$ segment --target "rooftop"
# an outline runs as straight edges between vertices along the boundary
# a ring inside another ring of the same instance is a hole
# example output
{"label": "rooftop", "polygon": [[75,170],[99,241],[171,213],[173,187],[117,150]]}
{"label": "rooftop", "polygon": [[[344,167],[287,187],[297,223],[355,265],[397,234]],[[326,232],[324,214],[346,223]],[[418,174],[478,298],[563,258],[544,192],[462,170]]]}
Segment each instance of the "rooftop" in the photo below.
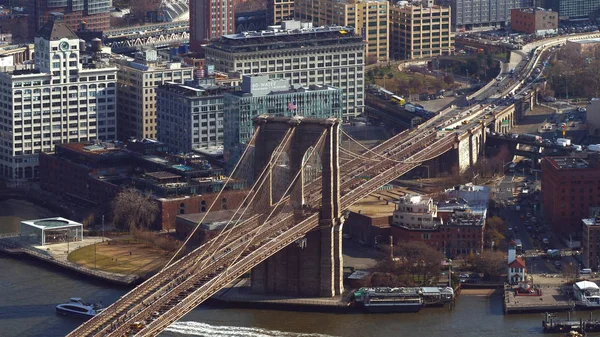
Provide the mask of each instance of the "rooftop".
{"label": "rooftop", "polygon": [[508,265],[508,267],[513,268],[526,268],[526,265],[524,260],[519,257],[518,257]]}
{"label": "rooftop", "polygon": [[318,47],[326,45],[355,43],[364,45],[363,38],[359,35],[354,35],[354,27],[332,26],[322,26],[324,27],[292,29],[291,30],[277,29],[262,31],[253,31],[230,35],[225,35],[211,44],[206,46],[205,49],[218,49],[226,52],[241,53],[249,53],[267,50],[293,49],[300,48]]}
{"label": "rooftop", "polygon": [[60,40],[64,38],[69,39],[80,39],[71,29],[67,24],[61,21],[50,20],[41,28],[37,35],[42,38],[49,41],[56,41]]}
{"label": "rooftop", "polygon": [[586,218],[582,219],[583,224],[586,226],[600,226],[600,217],[595,217],[597,218]]}
{"label": "rooftop", "polygon": [[234,210],[219,210],[217,211],[213,211],[201,213],[194,213],[178,215],[177,217],[196,224],[204,224],[231,220],[235,214],[235,220],[237,221],[240,215],[239,213],[236,215]]}
{"label": "rooftop", "polygon": [[382,191],[378,191],[373,193],[359,201],[349,208],[349,211],[370,217],[380,217],[391,216],[395,210],[398,199],[406,195],[406,190],[397,188],[392,190]]}
{"label": "rooftop", "polygon": [[56,229],[67,228],[75,226],[83,226],[80,223],[73,221],[60,217],[53,217],[55,218],[50,218],[31,220],[22,221],[21,223],[34,227],[45,230],[52,229]]}
{"label": "rooftop", "polygon": [[594,39],[576,40],[567,40],[572,43],[583,44],[595,44],[600,43],[600,38],[592,38]]}
{"label": "rooftop", "polygon": [[516,8],[512,9],[514,10],[526,13],[545,12],[554,12],[550,9],[547,9],[539,7],[535,7],[537,8]]}
{"label": "rooftop", "polygon": [[589,162],[583,159],[575,157],[545,157],[555,168],[563,170],[574,169],[585,169],[589,168]]}

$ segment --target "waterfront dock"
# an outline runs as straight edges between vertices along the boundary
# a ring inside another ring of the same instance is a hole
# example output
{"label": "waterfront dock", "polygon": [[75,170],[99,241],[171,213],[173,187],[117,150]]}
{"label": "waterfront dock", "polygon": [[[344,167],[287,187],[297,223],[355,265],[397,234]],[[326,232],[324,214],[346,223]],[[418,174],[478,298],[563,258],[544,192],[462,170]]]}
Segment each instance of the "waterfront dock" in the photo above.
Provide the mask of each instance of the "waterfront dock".
{"label": "waterfront dock", "polygon": [[586,332],[600,332],[600,320],[594,320],[591,312],[588,320],[580,319],[571,319],[570,312],[566,319],[557,318],[552,314],[546,313],[545,319],[542,323],[545,332],[550,333],[555,333],[572,331],[576,331],[581,333]]}
{"label": "waterfront dock", "polygon": [[211,302],[220,304],[244,307],[261,308],[286,309],[332,312],[344,312],[351,310],[350,301],[353,292],[346,293],[342,296],[338,296],[331,298],[302,298],[290,297],[279,295],[259,294],[250,292],[249,279],[241,279],[231,284],[228,288],[222,289],[211,298]]}
{"label": "waterfront dock", "polygon": [[572,310],[576,303],[570,299],[568,295],[562,292],[560,288],[542,288],[542,296],[517,296],[515,291],[512,287],[508,286],[504,290],[504,297],[503,306],[505,314],[522,313],[548,312],[567,311]]}

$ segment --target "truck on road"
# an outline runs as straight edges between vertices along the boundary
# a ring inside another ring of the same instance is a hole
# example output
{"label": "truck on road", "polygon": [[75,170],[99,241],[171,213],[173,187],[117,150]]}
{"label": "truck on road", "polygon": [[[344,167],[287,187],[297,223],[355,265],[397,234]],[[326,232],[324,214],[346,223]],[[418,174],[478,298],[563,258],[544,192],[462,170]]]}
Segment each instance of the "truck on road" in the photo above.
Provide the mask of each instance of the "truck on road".
{"label": "truck on road", "polygon": [[596,152],[600,152],[600,144],[590,144],[588,147],[588,151]]}
{"label": "truck on road", "polygon": [[556,144],[560,146],[566,147],[571,145],[571,140],[566,138],[559,138],[556,140]]}

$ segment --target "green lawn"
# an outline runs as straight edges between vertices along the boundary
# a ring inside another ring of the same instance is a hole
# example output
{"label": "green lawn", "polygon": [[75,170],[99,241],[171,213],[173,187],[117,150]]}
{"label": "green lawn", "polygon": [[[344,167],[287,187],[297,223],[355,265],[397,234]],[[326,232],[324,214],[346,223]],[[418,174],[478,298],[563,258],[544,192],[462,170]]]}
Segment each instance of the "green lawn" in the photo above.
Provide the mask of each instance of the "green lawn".
{"label": "green lawn", "polygon": [[163,251],[132,240],[115,240],[84,247],[74,251],[68,256],[68,260],[88,268],[123,274],[145,275],[145,274],[157,271],[167,262],[170,255]]}

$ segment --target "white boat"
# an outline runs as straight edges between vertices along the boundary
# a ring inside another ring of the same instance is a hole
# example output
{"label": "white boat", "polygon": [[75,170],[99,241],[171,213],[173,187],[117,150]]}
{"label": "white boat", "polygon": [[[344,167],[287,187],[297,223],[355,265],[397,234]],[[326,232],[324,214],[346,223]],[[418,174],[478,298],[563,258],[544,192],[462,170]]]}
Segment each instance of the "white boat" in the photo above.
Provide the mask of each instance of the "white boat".
{"label": "white boat", "polygon": [[97,314],[103,310],[100,305],[96,304],[90,304],[83,302],[81,298],[75,298],[70,298],[69,303],[60,304],[56,306],[56,313],[63,315],[68,316],[88,319],[93,317]]}

